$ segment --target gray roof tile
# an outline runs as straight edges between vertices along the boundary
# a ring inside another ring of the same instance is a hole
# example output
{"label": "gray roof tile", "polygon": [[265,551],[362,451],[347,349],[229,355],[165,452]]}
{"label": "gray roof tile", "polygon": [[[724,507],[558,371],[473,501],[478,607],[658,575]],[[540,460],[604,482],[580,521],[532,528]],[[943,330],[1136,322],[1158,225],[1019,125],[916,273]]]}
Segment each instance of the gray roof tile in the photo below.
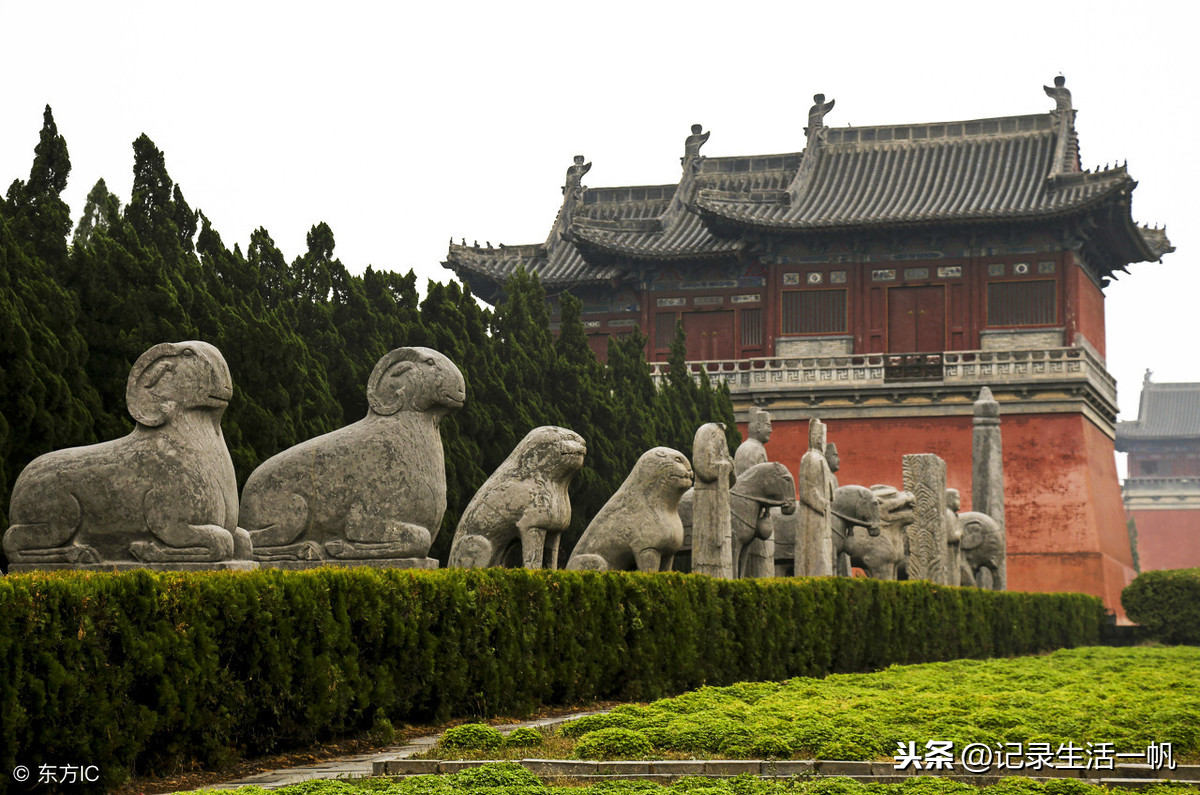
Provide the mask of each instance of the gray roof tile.
{"label": "gray roof tile", "polygon": [[1128,216],[1128,194],[1136,185],[1123,166],[1095,172],[1080,172],[1073,117],[1054,113],[943,123],[815,129],[804,153],[687,159],[679,184],[569,190],[546,243],[495,249],[451,245],[445,266],[494,290],[518,267],[537,273],[550,290],[607,282],[622,276],[616,260],[663,261],[737,256],[747,244],[738,230],[773,230],[784,234],[891,226],[969,223],[1051,218],[1084,211],[1094,206],[1124,203],[1118,215],[1105,220],[1127,229],[1117,241],[1121,262],[1155,259],[1172,250],[1164,230],[1135,227]]}
{"label": "gray roof tile", "polygon": [[1117,436],[1118,446],[1127,441],[1141,440],[1200,439],[1200,383],[1156,383],[1144,381],[1137,420],[1117,423]]}

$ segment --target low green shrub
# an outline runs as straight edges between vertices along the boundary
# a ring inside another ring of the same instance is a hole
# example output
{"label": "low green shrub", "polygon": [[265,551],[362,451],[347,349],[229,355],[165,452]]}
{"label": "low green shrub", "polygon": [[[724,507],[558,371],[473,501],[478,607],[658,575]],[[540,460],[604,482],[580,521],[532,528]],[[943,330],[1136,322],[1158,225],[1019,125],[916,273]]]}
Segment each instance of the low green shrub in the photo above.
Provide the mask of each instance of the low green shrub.
{"label": "low green shrub", "polygon": [[1159,646],[1135,648],[1092,647],[1018,658],[895,666],[872,673],[796,679],[775,685],[751,705],[740,699],[748,692],[744,685],[701,689],[643,706],[625,705],[621,711],[623,727],[640,731],[657,752],[739,758],[805,758],[869,760],[893,755],[899,743],[928,737],[951,741],[959,749],[971,744],[1048,743],[1054,748],[1072,744],[1111,743],[1123,754],[1143,751],[1152,744],[1171,742],[1175,760],[1200,760],[1200,689],[1195,686],[1195,671],[1200,669],[1200,648]]}
{"label": "low green shrub", "polygon": [[640,731],[616,727],[595,730],[582,736],[575,745],[575,757],[582,759],[635,759],[643,757],[651,751],[651,743]]}
{"label": "low green shrub", "polygon": [[588,733],[601,729],[619,727],[623,728],[628,727],[635,722],[635,717],[627,712],[612,712],[587,715],[563,723],[559,731],[562,736],[576,738]]}
{"label": "low green shrub", "polygon": [[[446,721],[452,717],[526,713],[541,704],[573,704],[604,700],[649,701],[704,685],[876,669],[893,663],[1023,654],[1096,642],[1102,617],[1099,600],[1084,595],[1007,593],[858,578],[723,580],[674,574],[592,573],[495,569],[423,571],[325,568],[306,571],[53,573],[0,576],[0,770],[91,761],[103,772],[96,789],[115,788],[136,770],[156,774],[182,767],[219,767],[242,755],[263,755],[332,736],[386,729],[384,722]],[[746,704],[769,699],[776,685],[745,685]],[[670,717],[657,715],[647,729],[666,727]]]}
{"label": "low green shrub", "polygon": [[541,731],[533,727],[527,726],[512,730],[504,739],[504,743],[505,747],[519,748],[532,747],[538,747],[544,745],[544,737]]}
{"label": "low green shrub", "polygon": [[[1137,790],[1110,788],[1076,779],[1051,779],[1040,782],[1027,778],[1006,778],[990,786],[977,786],[965,782],[929,776],[912,776],[896,784],[860,783],[845,777],[825,777],[770,780],[747,775],[724,779],[687,775],[668,785],[642,780],[611,780],[586,786],[546,785],[521,773],[509,762],[465,770],[456,774],[439,776],[426,775],[400,779],[361,779],[350,781],[320,780],[282,787],[272,791],[275,795],[460,795],[465,792],[481,795],[625,795],[629,793],[657,793],[661,795],[1136,795],[1196,795],[1200,789],[1182,782],[1162,782]],[[201,790],[195,795],[268,795],[268,791],[257,787],[244,787],[235,791]]]}
{"label": "low green shrub", "polygon": [[504,746],[504,737],[497,729],[483,724],[474,723],[460,725],[446,730],[440,738],[439,743],[442,747],[454,749],[473,750],[496,750]]}
{"label": "low green shrub", "polygon": [[518,763],[512,762],[496,762],[462,770],[454,776],[455,783],[465,790],[472,790],[485,787],[543,787],[541,780],[533,773]]}
{"label": "low green shrub", "polygon": [[1122,591],[1121,601],[1129,619],[1142,626],[1155,638],[1165,643],[1178,644],[1200,644],[1200,568],[1150,571],[1141,573]]}

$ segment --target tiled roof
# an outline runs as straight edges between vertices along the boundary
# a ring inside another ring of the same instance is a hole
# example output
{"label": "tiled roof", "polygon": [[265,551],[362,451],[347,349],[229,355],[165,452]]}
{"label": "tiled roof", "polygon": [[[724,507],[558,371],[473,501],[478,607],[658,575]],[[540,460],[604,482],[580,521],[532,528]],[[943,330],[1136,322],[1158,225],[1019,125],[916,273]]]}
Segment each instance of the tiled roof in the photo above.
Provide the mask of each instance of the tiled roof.
{"label": "tiled roof", "polygon": [[1147,380],[1143,383],[1138,420],[1117,423],[1117,441],[1119,450],[1124,442],[1141,440],[1200,439],[1200,383],[1154,383]]}
{"label": "tiled roof", "polygon": [[562,208],[545,244],[494,249],[451,245],[445,266],[493,293],[519,265],[538,274],[549,290],[619,280],[630,262],[738,257],[755,233],[801,234],[874,228],[1051,219],[1103,208],[1097,222],[1100,249],[1094,263],[1103,278],[1130,262],[1158,259],[1172,249],[1164,230],[1135,226],[1129,212],[1129,194],[1136,185],[1123,166],[1092,172],[1080,171],[1071,97],[1059,82],[1046,93],[1056,99],[1056,110],[1041,114],[943,123],[834,128],[822,123],[833,102],[813,107],[805,151],[789,154],[707,158],[698,154],[708,135],[696,124],[686,146],[682,175],[678,184],[586,189],[579,182],[590,166],[580,156],[568,174]]}
{"label": "tiled roof", "polygon": [[1053,113],[953,123],[853,128],[824,128],[805,152],[806,162],[782,195],[758,199],[701,192],[696,206],[706,214],[753,227],[798,231],[872,226],[1047,217],[1073,212],[1135,185],[1123,167],[1092,173],[1067,174],[1053,180],[1059,130]]}

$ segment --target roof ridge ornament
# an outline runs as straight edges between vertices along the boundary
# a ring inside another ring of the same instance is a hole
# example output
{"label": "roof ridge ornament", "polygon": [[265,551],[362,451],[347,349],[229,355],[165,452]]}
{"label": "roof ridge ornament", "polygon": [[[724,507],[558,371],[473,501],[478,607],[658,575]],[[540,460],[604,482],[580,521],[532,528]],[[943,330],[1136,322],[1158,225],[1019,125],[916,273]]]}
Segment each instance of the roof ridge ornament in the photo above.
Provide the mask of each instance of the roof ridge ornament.
{"label": "roof ridge ornament", "polygon": [[1046,86],[1043,87],[1046,94],[1055,100],[1056,104],[1055,112],[1072,111],[1072,99],[1070,90],[1065,87],[1065,77],[1061,74],[1054,78],[1054,87]]}
{"label": "roof ridge ornament", "polygon": [[574,155],[573,164],[569,167],[566,173],[566,181],[563,191],[564,196],[578,191],[583,188],[582,183],[583,176],[589,171],[592,166],[591,162],[585,162],[586,159],[584,155]]}
{"label": "roof ridge ornament", "polygon": [[1057,130],[1054,157],[1047,179],[1051,188],[1058,187],[1068,175],[1079,171],[1077,143],[1075,139],[1074,123],[1076,112],[1073,107],[1071,93],[1065,86],[1065,77],[1060,74],[1054,78],[1054,87],[1043,86],[1046,95],[1054,99],[1057,105],[1050,115],[1057,117]]}
{"label": "roof ridge ornament", "polygon": [[693,124],[691,127],[691,134],[685,139],[685,155],[681,159],[681,163],[686,169],[691,161],[697,165],[705,158],[699,154],[701,148],[707,141],[712,132],[702,132],[703,128],[702,124]]}
{"label": "roof ridge ornament", "polygon": [[818,93],[813,96],[814,105],[810,108],[808,116],[808,126],[804,128],[804,133],[810,142],[813,138],[814,134],[825,126],[823,119],[825,115],[831,111],[835,104],[835,100],[830,100],[826,103],[824,93]]}

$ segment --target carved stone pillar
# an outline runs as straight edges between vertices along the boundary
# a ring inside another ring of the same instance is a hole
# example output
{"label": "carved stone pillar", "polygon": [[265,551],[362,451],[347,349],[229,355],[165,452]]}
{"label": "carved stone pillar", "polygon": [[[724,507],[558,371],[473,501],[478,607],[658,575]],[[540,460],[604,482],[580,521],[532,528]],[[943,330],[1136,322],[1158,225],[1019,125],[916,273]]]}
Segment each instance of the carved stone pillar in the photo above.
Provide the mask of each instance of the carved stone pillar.
{"label": "carved stone pillar", "polygon": [[999,405],[994,399],[989,388],[984,386],[974,406],[972,460],[972,510],[992,517],[999,525],[1003,553],[998,561],[997,580],[992,586],[997,590],[1006,590],[1006,531],[1004,509],[1004,486]]}
{"label": "carved stone pillar", "polygon": [[915,496],[914,522],[908,529],[909,551],[907,570],[909,580],[922,579],[942,584],[945,580],[945,564],[947,541],[945,523],[946,501],[946,462],[937,456],[932,454],[903,455],[904,489]]}

